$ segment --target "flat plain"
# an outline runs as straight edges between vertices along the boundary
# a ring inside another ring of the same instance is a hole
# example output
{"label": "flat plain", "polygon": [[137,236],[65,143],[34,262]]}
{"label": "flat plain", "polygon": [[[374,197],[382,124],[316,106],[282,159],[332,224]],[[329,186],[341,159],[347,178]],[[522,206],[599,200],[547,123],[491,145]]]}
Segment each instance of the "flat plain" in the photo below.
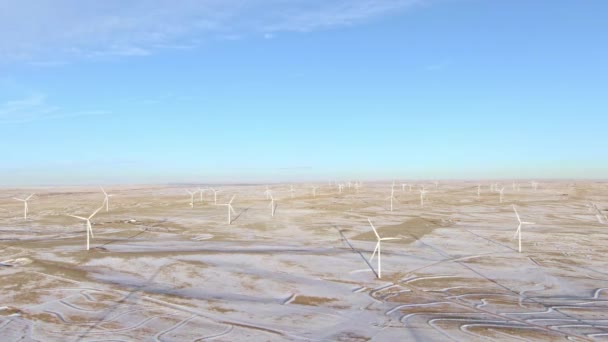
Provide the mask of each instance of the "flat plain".
{"label": "flat plain", "polygon": [[[608,183],[586,181],[542,182],[535,191],[527,181],[515,186],[506,181],[503,204],[485,181],[478,197],[477,182],[445,182],[437,184],[417,182],[406,186],[395,184],[394,211],[390,211],[391,182],[368,182],[357,188],[345,184],[341,194],[335,184],[293,184],[269,184],[277,205],[274,218],[265,195],[266,185],[219,185],[217,203],[227,203],[234,194],[232,224],[227,221],[227,207],[215,205],[212,191],[196,194],[192,209],[186,189],[195,190],[198,186],[125,186],[105,188],[111,196],[108,213],[104,208],[91,220],[94,237],[87,252],[85,222],[66,215],[88,216],[101,206],[104,196],[98,187],[0,189],[0,335],[3,341],[168,341],[237,340],[376,341],[608,340],[608,221],[604,216],[608,207]],[[371,219],[381,236],[401,239],[382,242],[382,278],[377,279],[377,258],[369,262],[377,240],[367,219]],[[513,204],[524,221],[536,223],[522,228],[522,253],[518,253],[514,236],[518,223]],[[30,200],[27,221],[23,217],[23,204],[13,199],[36,193]],[[419,190],[423,184],[428,192],[422,208]],[[311,186],[318,186],[315,197]]]}

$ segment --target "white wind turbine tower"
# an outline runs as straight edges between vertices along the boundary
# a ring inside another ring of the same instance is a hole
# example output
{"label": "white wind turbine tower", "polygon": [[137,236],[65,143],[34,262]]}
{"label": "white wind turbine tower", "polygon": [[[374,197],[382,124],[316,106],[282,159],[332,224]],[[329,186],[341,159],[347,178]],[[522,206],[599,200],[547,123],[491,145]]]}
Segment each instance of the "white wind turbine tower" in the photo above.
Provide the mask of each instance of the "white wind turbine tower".
{"label": "white wind turbine tower", "polygon": [[406,191],[405,190],[406,185],[407,187],[407,183],[403,183],[401,184],[402,186],[402,192]]}
{"label": "white wind turbine tower", "polygon": [[370,219],[368,217],[368,222],[369,222],[372,228],[377,239],[377,243],[373,253],[370,259],[370,263],[373,262],[374,257],[377,251],[378,257],[378,279],[381,279],[381,242],[383,241],[394,240],[398,240],[401,238],[393,237],[385,238],[381,238],[378,233]]}
{"label": "white wind turbine tower", "polygon": [[33,193],[26,198],[25,199],[13,198],[14,199],[18,201],[20,201],[24,203],[24,220],[27,220],[27,215],[29,211],[28,202],[28,200],[35,194]]}
{"label": "white wind turbine tower", "polygon": [[109,201],[110,197],[112,197],[115,195],[111,195],[107,193],[106,192],[103,187],[100,187],[105,196],[104,201],[102,205],[102,208],[105,203],[106,208],[106,212],[109,212]]}
{"label": "white wind turbine tower", "polygon": [[290,188],[291,195],[291,199],[295,198],[294,197],[294,189],[292,184],[291,186],[291,190]]}
{"label": "white wind turbine tower", "polygon": [[389,198],[390,200],[390,210],[392,213],[393,209],[394,193],[394,186],[392,186],[391,189],[391,194]]}
{"label": "white wind turbine tower", "polygon": [[338,185],[339,193],[343,193],[342,192],[344,185],[342,184],[340,184]]}
{"label": "white wind turbine tower", "polygon": [[199,187],[198,190],[198,191],[200,194],[200,202],[203,202],[203,194],[205,190],[206,190],[208,189],[204,189]]}
{"label": "white wind turbine tower", "polygon": [[477,187],[477,191],[478,201],[480,198],[481,186],[479,183]]}
{"label": "white wind turbine tower", "polygon": [[316,189],[318,188],[317,186],[313,186],[312,189],[313,194],[313,198],[316,198]]}
{"label": "white wind turbine tower", "polygon": [[497,191],[499,192],[500,203],[503,203],[503,195],[505,188],[503,187]]}
{"label": "white wind turbine tower", "polygon": [[190,207],[193,208],[194,204],[194,195],[196,194],[196,190],[195,192],[189,191],[191,190],[186,189],[186,192],[191,195]]}
{"label": "white wind turbine tower", "polygon": [[235,214],[236,216],[236,213],[233,208],[232,205],[232,203],[236,195],[233,195],[233,196],[229,202],[225,204],[216,204],[219,205],[223,205],[227,206],[228,210],[228,224],[231,224],[231,213]]}
{"label": "white wind turbine tower", "polygon": [[94,237],[90,220],[103,208],[103,205],[94,212],[87,218],[79,216],[71,215],[66,215],[72,217],[82,220],[86,221],[86,249],[89,250],[89,240]]}
{"label": "white wind turbine tower", "polygon": [[215,189],[210,189],[214,194],[214,204],[217,205],[217,193],[220,191]]}
{"label": "white wind turbine tower", "polygon": [[425,195],[426,197],[427,190],[424,189],[424,186],[420,191],[420,195],[421,207],[424,207],[424,201]]}
{"label": "white wind turbine tower", "polygon": [[275,207],[275,202],[274,198],[271,193],[270,196],[271,200],[270,204],[271,210],[271,216],[274,217],[276,206]]}
{"label": "white wind turbine tower", "polygon": [[537,192],[538,184],[536,181],[531,181],[531,185],[535,192],[536,190]]}
{"label": "white wind turbine tower", "polygon": [[266,186],[266,189],[264,193],[267,201],[268,200],[270,199],[270,194],[271,192],[268,186]]}
{"label": "white wind turbine tower", "polygon": [[409,192],[412,192],[412,184],[409,184]]}
{"label": "white wind turbine tower", "polygon": [[438,189],[438,186],[439,182],[437,181],[434,182],[435,186],[435,189]]}
{"label": "white wind turbine tower", "polygon": [[521,231],[522,225],[533,225],[536,223],[521,221],[520,217],[516,209],[515,205],[513,205],[513,208],[518,220],[519,224],[514,236],[514,238],[518,237],[519,251],[520,254],[522,250],[521,243],[522,237],[522,233]]}

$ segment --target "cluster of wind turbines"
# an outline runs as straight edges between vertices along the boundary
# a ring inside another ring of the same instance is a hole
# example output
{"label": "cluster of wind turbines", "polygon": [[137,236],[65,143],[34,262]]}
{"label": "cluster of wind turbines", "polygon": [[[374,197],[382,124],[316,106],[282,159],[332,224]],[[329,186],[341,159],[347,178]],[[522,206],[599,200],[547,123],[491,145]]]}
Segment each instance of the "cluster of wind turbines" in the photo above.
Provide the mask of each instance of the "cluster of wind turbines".
{"label": "cluster of wind turbines", "polygon": [[[377,238],[377,242],[376,247],[370,259],[370,263],[372,261],[377,251],[378,253],[378,278],[381,278],[381,258],[380,254],[381,248],[381,241],[390,240],[395,240],[400,238],[381,238],[370,219],[368,217],[368,220]],[[533,225],[536,223],[530,222],[522,221],[514,204],[512,206],[519,223],[518,227],[513,238],[518,238],[518,252],[522,253],[522,226],[527,225]],[[497,192],[499,193],[499,202],[503,203],[505,186],[499,188],[499,183],[492,183],[490,186],[490,191]],[[395,181],[393,181],[391,188],[390,196],[386,199],[390,200],[390,211],[392,212],[394,208],[395,192]],[[420,185],[420,205],[422,209],[424,206],[424,201],[425,197],[428,192],[424,185]],[[596,206],[592,205],[592,206],[598,214],[599,223],[608,222],[608,218],[603,214],[603,218],[601,212]],[[402,191],[403,193],[409,184],[409,191],[412,192],[412,184],[401,183]],[[532,188],[536,191],[538,187],[538,183],[534,181],[530,182]],[[481,192],[481,184],[477,184],[477,197],[480,198]],[[520,185],[514,182],[513,183],[513,189],[520,190]],[[436,180],[434,183],[436,190],[438,187],[438,183]]]}
{"label": "cluster of wind turbines", "polygon": [[[390,211],[393,212],[394,210],[394,201],[396,201],[395,194],[395,182],[394,180],[391,189],[390,196],[387,198],[390,202]],[[424,208],[424,201],[428,192],[425,187],[424,185],[421,185],[419,190],[420,196],[420,206]],[[405,188],[408,184],[407,183],[403,183],[401,184],[402,188],[402,192],[404,192]],[[410,193],[412,190],[412,184],[409,184],[409,189]]]}
{"label": "cluster of wind turbines", "polygon": [[192,209],[193,209],[195,200],[194,199],[197,193],[200,194],[200,202],[203,202],[203,196],[205,191],[211,191],[213,194],[214,200],[214,204],[218,205],[217,204],[217,194],[219,190],[212,188],[206,188],[204,189],[199,187],[197,190],[192,191],[188,189],[184,190],[190,195],[190,200],[189,204]]}
{"label": "cluster of wind turbines", "polygon": [[[203,202],[203,192],[206,190],[212,191],[214,195],[214,205],[223,206],[227,206],[228,225],[232,224],[232,215],[237,215],[232,204],[236,196],[234,194],[228,203],[217,203],[217,193],[220,191],[212,188],[208,189],[204,189],[200,188],[195,191],[191,191],[186,188],[186,192],[190,195],[190,200],[189,204],[192,209],[194,206],[194,196],[198,193],[200,193],[200,201]],[[264,193],[267,200],[270,200],[271,216],[274,217],[275,215],[277,205],[275,200],[270,189],[266,185],[266,189]],[[295,191],[293,185],[290,188],[291,198],[294,198],[294,193]],[[313,191],[317,188],[313,187]]]}
{"label": "cluster of wind turbines", "polygon": [[[374,257],[377,251],[378,256],[377,275],[378,279],[381,279],[381,241],[399,240],[401,238],[395,237],[388,237],[382,238],[369,218],[368,217],[368,221],[377,239],[377,243],[370,259],[370,263],[373,262]],[[536,223],[530,222],[522,221],[514,204],[512,206],[515,214],[519,223],[516,231],[514,237],[518,239],[518,252],[521,253],[522,251],[522,226],[527,225],[533,225]],[[606,222],[608,222],[605,215]]]}
{"label": "cluster of wind turbines", "polygon": [[[110,199],[113,195],[109,194],[101,187],[100,187],[104,197],[103,204],[87,217],[68,214],[67,216],[79,219],[85,221],[86,235],[86,249],[89,250],[90,246],[90,239],[94,237],[91,220],[96,215],[105,207],[107,212],[109,212],[110,206]],[[237,215],[232,205],[236,195],[233,195],[229,202],[225,203],[217,203],[217,195],[220,190],[214,189],[205,189],[199,188],[195,191],[185,190],[190,196],[189,204],[192,209],[194,205],[195,194],[200,194],[200,201],[203,202],[203,194],[206,190],[213,192],[214,204],[220,206],[226,206],[228,217],[228,224],[232,224],[232,215]],[[377,275],[380,279],[382,273],[381,258],[382,242],[401,239],[398,237],[381,237],[369,217],[368,221],[376,237],[377,241],[375,248],[370,259],[372,263],[377,254]],[[522,227],[525,225],[533,225],[536,223],[530,222],[522,221],[515,205],[511,205],[518,221],[518,226],[513,237],[518,239],[518,252],[522,253]],[[275,216],[277,204],[270,188],[267,185],[264,194],[269,203],[271,210],[271,217]],[[489,190],[500,194],[500,203],[503,203],[503,194],[505,187],[499,187],[499,183],[492,183]],[[32,194],[25,198],[13,198],[24,203],[24,219],[27,219],[27,215],[29,211],[28,202],[35,194]],[[390,209],[392,212],[394,208],[395,192],[395,182],[393,181],[389,198],[390,202]],[[597,212],[598,220],[602,223],[608,223],[608,219],[593,203],[591,206]],[[425,196],[428,191],[424,185],[420,185],[420,206],[424,207]],[[348,189],[355,188],[357,192],[361,186],[360,182],[352,183],[348,182]],[[408,186],[411,193],[413,184],[402,183],[401,188],[403,193]],[[338,188],[338,193],[342,193],[346,185],[341,183],[335,183]],[[318,186],[312,186],[312,196],[316,198]],[[532,181],[530,184],[532,189],[537,190],[538,186],[537,182]],[[291,184],[289,191],[293,200],[295,189]],[[481,194],[481,184],[477,185],[477,193],[478,199]],[[513,183],[513,189],[519,190],[519,184]],[[436,189],[438,186],[438,182],[434,182]]]}
{"label": "cluster of wind turbines", "polygon": [[[348,190],[354,188],[356,193],[358,193],[361,186],[362,186],[362,182],[360,181],[349,181],[345,183],[341,183],[335,182],[335,184],[338,190],[338,193],[341,194],[343,193],[345,187],[348,186]],[[330,180],[329,185],[332,186],[332,182]]]}
{"label": "cluster of wind turbines", "polygon": [[[505,187],[500,185],[499,183],[491,183],[490,186],[490,192],[498,193],[499,195],[499,203],[503,203]],[[512,189],[517,191],[518,193],[521,189],[521,185],[519,183],[513,182],[512,185]],[[530,187],[535,191],[537,191],[539,183],[535,181],[531,181],[530,183]],[[481,184],[478,184],[477,189],[477,193],[478,199],[480,198],[481,190]],[[498,187],[501,186],[500,188]]]}

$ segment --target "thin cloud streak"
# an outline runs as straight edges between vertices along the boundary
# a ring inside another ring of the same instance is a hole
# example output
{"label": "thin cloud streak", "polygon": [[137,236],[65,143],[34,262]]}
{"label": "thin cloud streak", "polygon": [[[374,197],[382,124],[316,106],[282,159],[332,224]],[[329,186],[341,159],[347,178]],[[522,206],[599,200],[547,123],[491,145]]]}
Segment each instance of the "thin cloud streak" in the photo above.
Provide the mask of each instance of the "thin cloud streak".
{"label": "thin cloud streak", "polygon": [[165,0],[153,0],[86,2],[67,0],[20,1],[10,0],[0,3],[0,62],[21,61],[42,65],[46,63],[61,65],[65,60],[80,59],[94,59],[129,56],[146,56],[165,49],[188,49],[196,47],[206,41],[231,37],[259,36],[269,38],[281,32],[305,32],[353,25],[378,16],[399,12],[424,3],[430,0],[341,0],[331,1],[309,0],[262,0],[254,2],[246,2],[238,0],[209,0],[203,1],[187,0],[177,3]]}
{"label": "thin cloud streak", "polygon": [[110,111],[102,110],[87,110],[70,112],[62,110],[60,107],[48,104],[46,95],[37,93],[17,100],[9,100],[0,105],[0,124],[18,124],[27,123],[40,120],[50,120],[91,116],[112,114]]}

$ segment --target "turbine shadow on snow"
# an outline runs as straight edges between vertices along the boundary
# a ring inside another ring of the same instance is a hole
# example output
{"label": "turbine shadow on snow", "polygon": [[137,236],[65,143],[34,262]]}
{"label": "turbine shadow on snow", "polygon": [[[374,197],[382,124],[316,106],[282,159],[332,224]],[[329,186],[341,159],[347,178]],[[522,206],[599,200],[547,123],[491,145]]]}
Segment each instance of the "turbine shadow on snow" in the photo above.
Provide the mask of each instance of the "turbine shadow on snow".
{"label": "turbine shadow on snow", "polygon": [[361,257],[369,267],[376,277],[378,277],[378,275],[376,271],[370,263],[368,259],[358,250],[353,246],[343,233],[344,232],[335,226],[333,226],[339,233],[344,241],[348,244],[352,251],[360,255]]}

